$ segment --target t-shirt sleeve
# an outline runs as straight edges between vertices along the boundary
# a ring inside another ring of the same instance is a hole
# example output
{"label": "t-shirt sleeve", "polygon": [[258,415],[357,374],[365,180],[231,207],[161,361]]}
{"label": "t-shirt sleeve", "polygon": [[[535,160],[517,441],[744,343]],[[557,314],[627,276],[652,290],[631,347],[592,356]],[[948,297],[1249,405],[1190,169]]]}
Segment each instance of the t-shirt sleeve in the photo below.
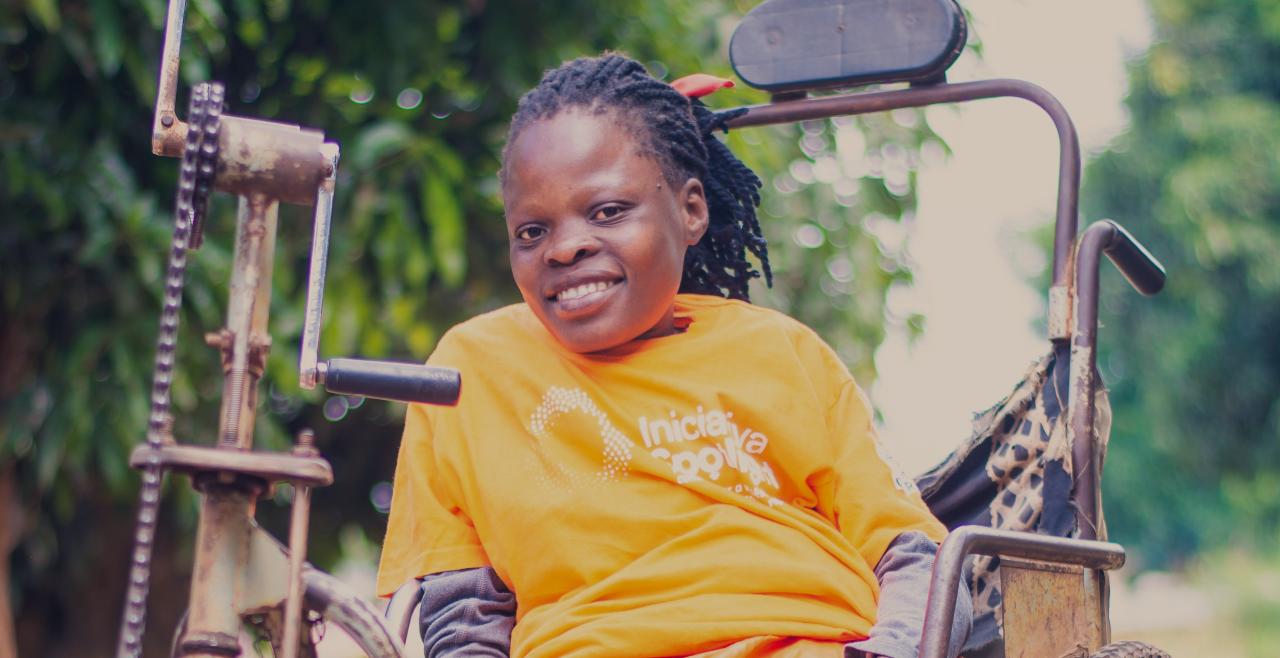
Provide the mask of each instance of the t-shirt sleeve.
{"label": "t-shirt sleeve", "polygon": [[876,565],[892,541],[905,531],[920,531],[938,543],[946,536],[946,529],[932,514],[923,501],[912,479],[891,463],[880,443],[873,424],[870,405],[860,389],[842,366],[837,366],[844,373],[828,415],[834,454],[831,510],[837,527],[869,565]]}
{"label": "t-shirt sleeve", "polygon": [[437,463],[430,419],[422,405],[410,405],[406,414],[405,428],[395,468],[392,504],[377,577],[377,593],[387,597],[408,580],[436,572],[488,566],[489,562],[471,521],[455,501],[449,485],[451,473]]}

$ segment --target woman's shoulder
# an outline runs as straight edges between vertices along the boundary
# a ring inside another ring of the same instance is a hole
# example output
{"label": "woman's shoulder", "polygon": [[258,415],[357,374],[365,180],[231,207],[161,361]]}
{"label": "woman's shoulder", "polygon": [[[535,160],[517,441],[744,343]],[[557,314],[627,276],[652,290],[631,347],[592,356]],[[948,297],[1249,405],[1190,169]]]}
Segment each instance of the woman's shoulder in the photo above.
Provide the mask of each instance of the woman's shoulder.
{"label": "woman's shoulder", "polygon": [[525,303],[516,303],[480,314],[451,327],[439,340],[432,357],[433,361],[446,356],[452,358],[482,355],[493,350],[508,349],[516,345],[524,344],[531,339],[540,327],[536,318]]}
{"label": "woman's shoulder", "polygon": [[841,382],[850,378],[848,371],[835,351],[819,334],[807,325],[781,311],[743,301],[698,295],[681,295],[679,301],[686,305],[697,323],[700,318],[710,326],[707,336],[732,346],[750,345],[752,353],[767,359],[793,359],[801,368],[824,378],[831,377]]}
{"label": "woman's shoulder", "polygon": [[812,341],[823,342],[820,336],[804,323],[779,310],[754,304],[746,301],[706,295],[682,294],[677,299],[677,310],[686,309],[696,319],[704,319],[715,324],[717,328],[731,328],[736,331],[753,332],[770,332],[784,335],[795,341],[807,342]]}

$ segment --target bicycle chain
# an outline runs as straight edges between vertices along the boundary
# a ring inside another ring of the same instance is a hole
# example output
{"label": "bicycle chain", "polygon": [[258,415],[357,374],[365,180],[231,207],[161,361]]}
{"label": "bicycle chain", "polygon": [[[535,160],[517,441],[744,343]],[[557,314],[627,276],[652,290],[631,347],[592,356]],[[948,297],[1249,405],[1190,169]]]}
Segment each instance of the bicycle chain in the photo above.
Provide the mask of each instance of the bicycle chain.
{"label": "bicycle chain", "polygon": [[[193,89],[188,113],[188,129],[180,169],[179,182],[175,205],[175,222],[165,282],[146,441],[151,448],[158,450],[171,435],[170,394],[178,333],[178,328],[188,250],[201,244],[205,211],[216,171],[220,122],[224,101],[224,88],[221,83],[211,82],[198,85]],[[117,654],[117,658],[136,658],[140,655],[155,533],[163,472],[158,456],[153,452],[144,468],[128,586]]]}

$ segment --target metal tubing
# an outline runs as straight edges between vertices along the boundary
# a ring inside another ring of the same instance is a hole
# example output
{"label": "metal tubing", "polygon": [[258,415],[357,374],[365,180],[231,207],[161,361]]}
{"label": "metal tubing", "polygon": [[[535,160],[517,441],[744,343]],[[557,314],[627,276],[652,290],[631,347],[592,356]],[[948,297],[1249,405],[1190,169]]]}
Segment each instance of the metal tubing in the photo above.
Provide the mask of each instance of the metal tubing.
{"label": "metal tubing", "polygon": [[1095,433],[1096,345],[1098,321],[1099,271],[1101,256],[1105,253],[1138,291],[1148,295],[1157,293],[1165,283],[1165,269],[1140,243],[1110,219],[1091,224],[1082,235],[1076,257],[1076,295],[1070,365],[1068,441],[1072,448],[1073,492],[1080,538],[1094,539],[1101,535],[1100,472],[1097,456],[1098,438]]}
{"label": "metal tubing", "polygon": [[1136,239],[1120,225],[1111,220],[1102,220],[1094,224],[1101,223],[1107,225],[1114,231],[1114,235],[1105,244],[1103,251],[1135,290],[1146,296],[1153,296],[1162,290],[1167,276],[1164,266]]}
{"label": "metal tubing", "polygon": [[1084,575],[1084,598],[1088,622],[1092,627],[1089,636],[1097,638],[1098,644],[1090,649],[1095,650],[1111,643],[1111,631],[1109,617],[1109,588],[1108,575],[1105,571],[1097,570],[1087,570]]}
{"label": "metal tubing", "polygon": [[390,623],[394,625],[394,629],[402,642],[407,640],[408,634],[414,622],[414,613],[423,597],[423,591],[420,583],[415,579],[398,588],[388,601],[383,617]]}
{"label": "metal tubing", "polygon": [[152,149],[155,155],[174,157],[181,156],[187,129],[187,125],[177,119],[175,108],[176,90],[179,73],[179,53],[181,44],[186,0],[170,0],[168,5],[166,25],[153,122]]}
{"label": "metal tubing", "polygon": [[252,447],[253,427],[256,414],[257,386],[269,341],[266,324],[269,311],[271,277],[278,209],[278,201],[259,195],[247,199],[242,197],[238,214],[235,254],[229,297],[227,327],[230,346],[229,358],[224,366],[225,374],[219,446],[247,450]]}
{"label": "metal tubing", "polygon": [[177,656],[209,658],[238,655],[238,636],[241,626],[237,606],[243,581],[240,574],[249,557],[251,522],[257,493],[239,485],[209,481],[204,484],[196,542],[186,631],[181,639]]}
{"label": "metal tubing", "polygon": [[304,573],[307,607],[320,613],[328,623],[337,625],[360,647],[369,658],[401,658],[405,656],[403,644],[374,605],[352,592],[346,585],[336,578],[318,570],[308,569]]}
{"label": "metal tubing", "polygon": [[1123,566],[1125,559],[1124,549],[1117,544],[1055,537],[974,526],[963,526],[951,532],[940,548],[933,568],[931,584],[926,606],[920,658],[945,658],[950,639],[952,623],[965,560],[970,555],[995,555],[1082,566],[1089,569],[1107,570]]}
{"label": "metal tubing", "polygon": [[330,233],[331,218],[339,154],[338,145],[326,142],[323,146],[329,165],[329,170],[320,187],[316,198],[311,255],[299,366],[300,387],[308,390],[316,388],[318,375],[318,351],[323,312],[323,298]]}
{"label": "metal tubing", "polygon": [[303,485],[295,485],[290,527],[289,550],[289,591],[285,603],[283,643],[283,658],[297,658],[298,652],[304,588],[302,577],[302,572],[305,560],[309,522],[310,494],[310,487]]}
{"label": "metal tubing", "polygon": [[1099,222],[1090,226],[1082,236],[1076,257],[1076,293],[1073,334],[1071,347],[1067,439],[1072,451],[1072,468],[1073,478],[1072,497],[1076,510],[1078,536],[1083,539],[1096,539],[1099,535],[1100,498],[1094,422],[1096,414],[1095,387],[1097,314],[1099,287],[1099,267],[1102,252],[1114,237],[1114,224]]}
{"label": "metal tubing", "polygon": [[192,474],[211,472],[228,472],[259,479],[265,482],[275,482],[285,480],[314,487],[330,485],[333,480],[332,470],[328,462],[319,456],[310,457],[272,452],[237,451],[199,445],[165,445],[158,448],[142,445],[135,448],[130,456],[130,467],[139,468],[155,466],[166,470]]}
{"label": "metal tubing", "polygon": [[326,156],[323,133],[288,124],[224,115],[221,119],[220,139],[215,189],[243,196],[264,195],[284,202],[307,206],[315,203],[318,189],[329,172],[329,160]]}
{"label": "metal tubing", "polygon": [[1010,79],[995,79],[973,82],[914,87],[906,89],[857,93],[749,106],[747,113],[728,122],[729,127],[738,128],[885,111],[889,110],[1003,97],[1022,98],[1043,109],[1053,122],[1059,138],[1059,168],[1053,264],[1053,281],[1050,295],[1049,326],[1050,339],[1066,338],[1070,304],[1068,291],[1070,284],[1071,255],[1078,226],[1078,198],[1081,164],[1078,136],[1072,120],[1059,100],[1043,88],[1026,81]]}

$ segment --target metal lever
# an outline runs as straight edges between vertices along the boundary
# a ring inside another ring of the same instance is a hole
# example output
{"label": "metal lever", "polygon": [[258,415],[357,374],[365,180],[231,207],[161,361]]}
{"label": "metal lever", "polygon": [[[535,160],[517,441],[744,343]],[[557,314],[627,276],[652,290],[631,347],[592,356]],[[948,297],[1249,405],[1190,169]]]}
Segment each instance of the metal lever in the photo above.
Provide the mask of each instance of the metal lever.
{"label": "metal lever", "polygon": [[299,369],[300,387],[309,390],[314,389],[318,381],[318,347],[322,316],[323,295],[326,272],[331,219],[338,164],[340,154],[337,144],[325,143],[321,148],[328,165],[327,173],[320,186],[316,199],[312,246]]}
{"label": "metal lever", "polygon": [[186,0],[170,0],[168,5],[165,34],[163,44],[161,67],[158,83],[156,104],[153,118],[152,139],[152,149],[154,154],[172,157],[180,156],[187,129],[187,125],[176,117],[175,102],[179,71],[179,59]]}
{"label": "metal lever", "polygon": [[325,143],[321,149],[327,164],[326,174],[317,193],[307,297],[299,365],[299,383],[301,388],[310,390],[321,384],[330,392],[407,402],[449,405],[456,404],[461,387],[460,374],[455,370],[415,364],[349,359],[334,359],[321,363],[318,358],[318,351],[333,201],[339,154],[337,144]]}

